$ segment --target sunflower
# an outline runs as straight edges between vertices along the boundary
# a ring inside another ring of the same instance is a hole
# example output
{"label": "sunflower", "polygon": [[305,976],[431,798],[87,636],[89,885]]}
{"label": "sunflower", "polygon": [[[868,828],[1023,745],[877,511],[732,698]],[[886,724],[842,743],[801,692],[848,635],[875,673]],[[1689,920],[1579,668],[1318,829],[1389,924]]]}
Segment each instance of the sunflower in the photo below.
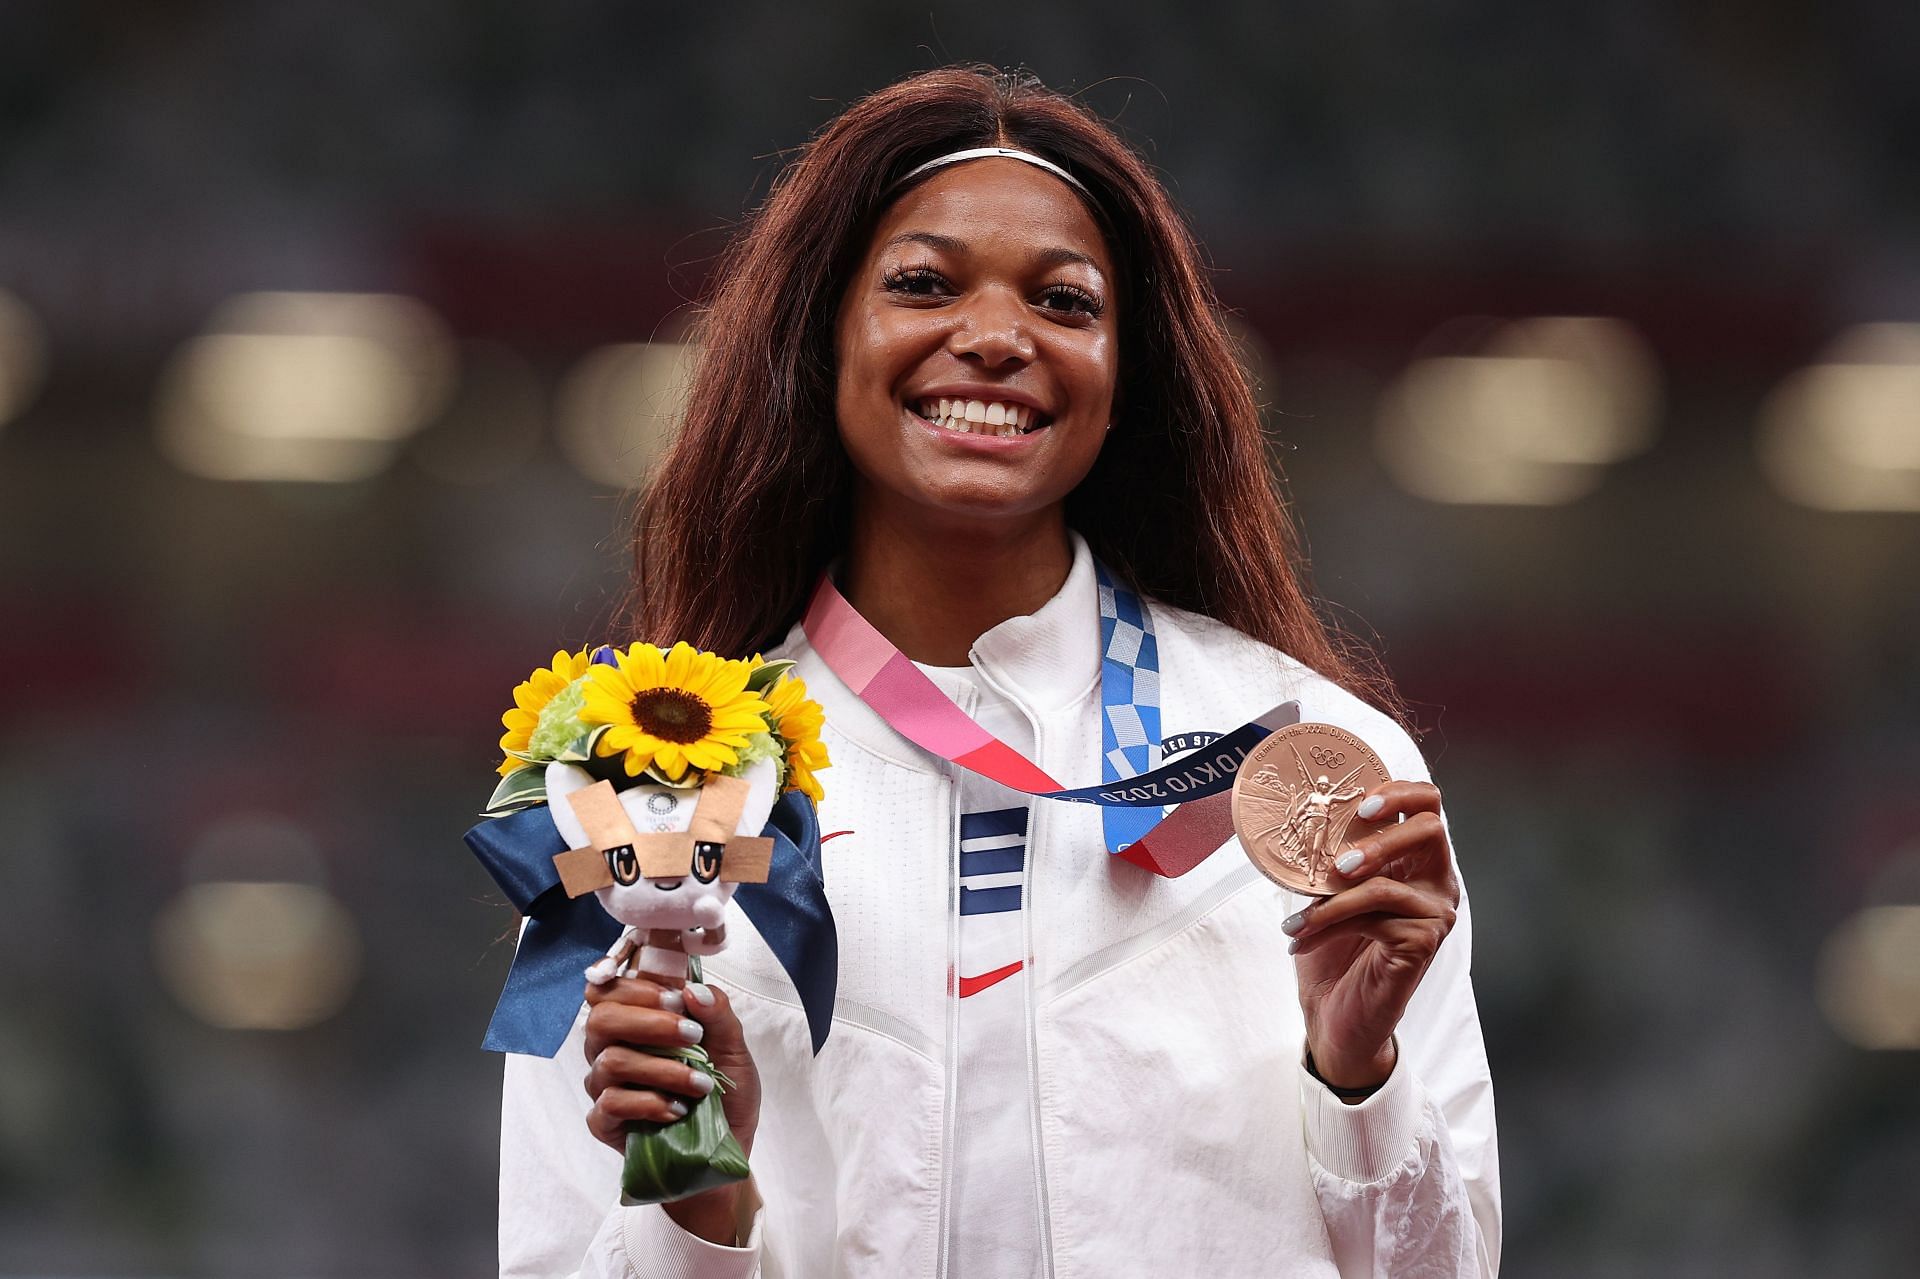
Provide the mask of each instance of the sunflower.
{"label": "sunflower", "polygon": [[777,734],[786,743],[787,789],[800,789],[818,803],[824,798],[824,793],[813,773],[830,766],[827,749],[819,739],[824,717],[820,704],[808,698],[804,680],[790,676],[781,680],[766,695]]}
{"label": "sunflower", "polygon": [[507,730],[498,744],[509,756],[496,770],[503,777],[519,769],[531,766],[531,762],[515,756],[534,753],[533,739],[541,724],[543,712],[588,669],[590,655],[588,649],[575,654],[556,651],[549,666],[537,669],[513,690],[514,708],[504,712],[500,719]]}
{"label": "sunflower", "polygon": [[616,652],[617,668],[599,664],[589,669],[582,717],[587,723],[611,725],[596,743],[595,753],[604,757],[624,753],[627,776],[637,776],[652,766],[669,781],[679,781],[690,767],[706,773],[734,764],[751,734],[766,731],[767,703],[744,687],[750,672],[746,662],[726,660],[680,641],[666,654],[652,644],[636,643],[623,653]]}

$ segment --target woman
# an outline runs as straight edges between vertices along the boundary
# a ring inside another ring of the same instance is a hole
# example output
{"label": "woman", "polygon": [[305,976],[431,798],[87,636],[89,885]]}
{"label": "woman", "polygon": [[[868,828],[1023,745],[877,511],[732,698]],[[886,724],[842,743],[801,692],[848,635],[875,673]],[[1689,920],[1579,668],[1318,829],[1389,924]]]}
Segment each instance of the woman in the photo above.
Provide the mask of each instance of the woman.
{"label": "woman", "polygon": [[[795,160],[721,266],[684,429],[638,507],[633,633],[793,658],[827,715],[826,877],[841,943],[833,1034],[817,1058],[783,971],[747,925],[685,998],[636,978],[589,992],[590,1011],[556,1061],[510,1057],[503,1120],[502,1273],[673,1276],[1492,1274],[1498,1262],[1498,1199],[1490,1086],[1469,982],[1466,914],[1435,792],[1407,734],[1363,698],[1390,703],[1391,689],[1327,634],[1301,586],[1291,525],[1270,481],[1256,410],[1188,234],[1146,166],[1097,119],[1029,80],[961,68],[916,76],[852,106]],[[1103,778],[1101,607],[1137,588],[1150,632],[1126,715],[1158,715],[1169,750],[1230,729],[1284,699],[1371,742],[1394,778],[1363,801],[1359,855],[1340,858],[1343,891],[1310,905],[1261,879],[1233,844],[1174,879],[1111,856],[1100,810],[1029,798],[914,747],[830,670],[797,619],[828,565],[850,604],[982,726],[1071,787]],[[695,1040],[737,1084],[724,1103],[756,1179],[661,1208],[613,1205],[623,1125],[672,1119],[711,1082],[640,1048]]]}

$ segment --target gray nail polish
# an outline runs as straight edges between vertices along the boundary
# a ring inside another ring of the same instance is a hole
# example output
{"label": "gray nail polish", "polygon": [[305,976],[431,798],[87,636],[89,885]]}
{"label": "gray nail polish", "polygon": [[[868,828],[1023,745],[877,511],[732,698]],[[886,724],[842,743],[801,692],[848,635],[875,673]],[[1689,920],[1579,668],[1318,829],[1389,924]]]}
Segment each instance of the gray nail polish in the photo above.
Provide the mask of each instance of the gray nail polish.
{"label": "gray nail polish", "polygon": [[682,1018],[677,1025],[681,1039],[688,1044],[698,1044],[703,1037],[704,1029],[699,1023],[689,1019]]}
{"label": "gray nail polish", "polygon": [[697,1070],[689,1070],[689,1088],[700,1096],[706,1096],[713,1090],[714,1082],[712,1076]]}
{"label": "gray nail polish", "polygon": [[1360,868],[1364,862],[1364,855],[1358,850],[1351,850],[1336,860],[1335,867],[1343,875],[1350,875]]}
{"label": "gray nail polish", "polygon": [[670,1100],[667,1105],[668,1110],[676,1119],[687,1116],[688,1108],[684,1103],[678,1100]]}
{"label": "gray nail polish", "polygon": [[1290,935],[1297,933],[1304,927],[1306,920],[1306,911],[1302,910],[1286,918],[1281,925],[1283,933]]}
{"label": "gray nail polish", "polygon": [[714,1006],[715,1000],[712,992],[704,984],[688,982],[683,989],[687,998],[704,1008],[710,1008]]}
{"label": "gray nail polish", "polygon": [[680,992],[663,988],[659,996],[659,1005],[662,1009],[678,1013],[684,1011],[684,1001]]}
{"label": "gray nail polish", "polygon": [[1361,819],[1371,819],[1379,815],[1385,805],[1385,797],[1376,795],[1366,799],[1357,807],[1356,812]]}

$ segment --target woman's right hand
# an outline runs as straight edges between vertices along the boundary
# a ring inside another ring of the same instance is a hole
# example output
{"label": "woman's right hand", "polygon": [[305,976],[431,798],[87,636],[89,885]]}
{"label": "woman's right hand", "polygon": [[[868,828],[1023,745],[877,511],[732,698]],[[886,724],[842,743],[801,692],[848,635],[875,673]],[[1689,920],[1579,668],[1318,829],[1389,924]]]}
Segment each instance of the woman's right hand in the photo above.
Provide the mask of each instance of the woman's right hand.
{"label": "woman's right hand", "polygon": [[[585,1054],[590,1065],[584,1086],[594,1102],[586,1120],[594,1137],[624,1154],[627,1127],[634,1121],[669,1124],[687,1112],[672,1109],[676,1104],[689,1109],[711,1089],[711,1081],[679,1059],[645,1052],[646,1047],[679,1048],[698,1042],[733,1085],[722,1098],[723,1112],[741,1149],[750,1155],[758,1122],[761,1091],[756,1069],[726,993],[715,986],[691,983],[676,992],[644,978],[620,978],[602,985],[586,985]],[[686,1230],[718,1243],[733,1244],[737,1184],[664,1205],[667,1213]]]}

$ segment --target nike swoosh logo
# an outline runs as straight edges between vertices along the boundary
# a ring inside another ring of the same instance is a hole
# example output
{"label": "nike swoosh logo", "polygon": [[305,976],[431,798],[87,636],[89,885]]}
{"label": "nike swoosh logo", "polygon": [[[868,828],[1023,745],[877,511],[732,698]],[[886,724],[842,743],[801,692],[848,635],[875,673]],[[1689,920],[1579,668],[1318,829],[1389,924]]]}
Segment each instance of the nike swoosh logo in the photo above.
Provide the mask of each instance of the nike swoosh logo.
{"label": "nike swoosh logo", "polygon": [[1020,971],[1023,966],[1023,961],[1015,961],[1006,966],[978,976],[970,977],[962,976],[959,981],[959,997],[965,998],[988,988]]}

